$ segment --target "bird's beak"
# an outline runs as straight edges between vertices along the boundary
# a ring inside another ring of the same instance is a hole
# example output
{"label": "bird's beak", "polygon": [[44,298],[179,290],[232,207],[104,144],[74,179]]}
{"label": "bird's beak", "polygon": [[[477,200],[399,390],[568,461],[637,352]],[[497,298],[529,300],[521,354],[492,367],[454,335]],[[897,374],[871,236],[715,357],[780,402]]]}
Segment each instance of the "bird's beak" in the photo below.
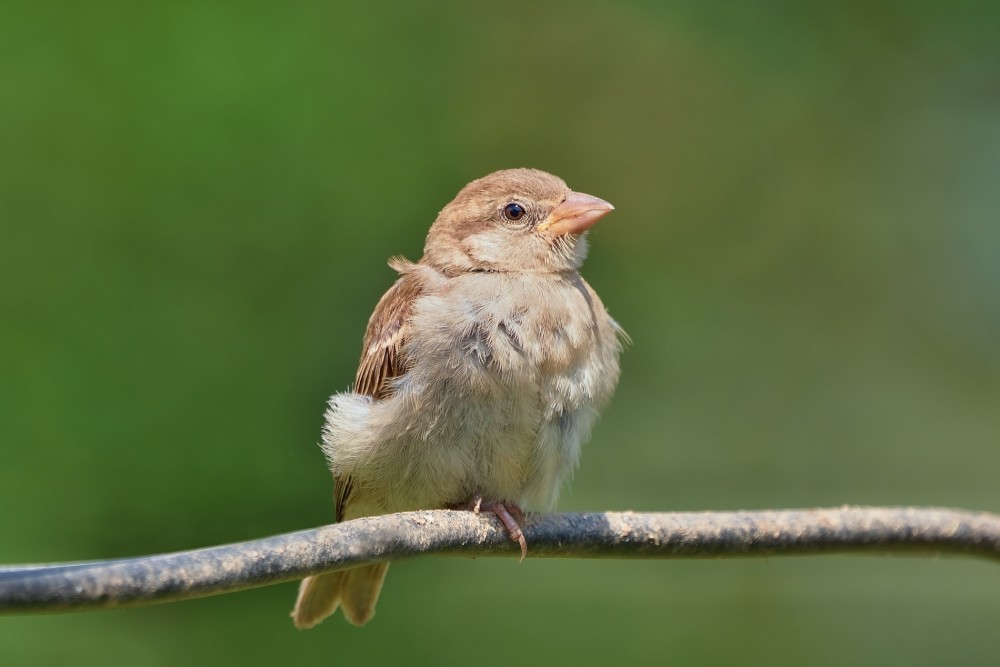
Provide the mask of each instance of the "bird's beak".
{"label": "bird's beak", "polygon": [[567,234],[577,234],[586,230],[614,208],[611,204],[601,199],[584,193],[570,192],[564,201],[554,208],[546,219],[536,227],[538,231],[545,232],[554,236],[561,236]]}

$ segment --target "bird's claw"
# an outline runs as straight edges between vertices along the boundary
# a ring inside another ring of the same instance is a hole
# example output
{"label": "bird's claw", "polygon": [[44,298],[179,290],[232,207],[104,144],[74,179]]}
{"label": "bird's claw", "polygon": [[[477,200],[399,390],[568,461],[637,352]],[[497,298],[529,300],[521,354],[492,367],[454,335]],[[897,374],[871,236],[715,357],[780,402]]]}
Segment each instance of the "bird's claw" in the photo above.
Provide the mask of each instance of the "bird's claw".
{"label": "bird's claw", "polygon": [[519,544],[521,551],[521,560],[523,561],[527,554],[527,542],[520,526],[524,521],[524,512],[513,502],[504,503],[497,501],[485,503],[479,503],[480,509],[494,513],[508,531],[511,539]]}
{"label": "bird's claw", "polygon": [[493,513],[501,522],[507,530],[512,540],[519,544],[521,551],[521,560],[523,561],[527,554],[527,543],[521,526],[524,522],[524,513],[518,505],[511,501],[494,501],[484,502],[482,495],[477,494],[466,505],[452,505],[451,508],[470,511],[477,515],[484,511]]}

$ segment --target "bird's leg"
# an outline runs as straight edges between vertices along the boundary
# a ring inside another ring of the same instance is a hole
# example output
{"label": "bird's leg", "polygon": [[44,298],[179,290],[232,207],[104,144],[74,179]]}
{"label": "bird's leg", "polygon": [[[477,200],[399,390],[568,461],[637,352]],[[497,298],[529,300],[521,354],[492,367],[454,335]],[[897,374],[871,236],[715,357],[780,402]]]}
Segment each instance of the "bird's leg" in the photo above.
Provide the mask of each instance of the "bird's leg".
{"label": "bird's leg", "polygon": [[494,513],[507,529],[512,540],[516,542],[520,545],[521,553],[521,561],[527,556],[527,543],[520,525],[524,522],[524,513],[515,503],[511,502],[503,503],[499,501],[494,501],[480,504],[480,509]]}
{"label": "bird's leg", "polygon": [[471,501],[463,506],[456,507],[456,509],[463,509],[478,514],[482,511],[491,512],[496,515],[507,530],[512,540],[519,544],[521,551],[521,561],[527,556],[527,543],[520,525],[524,523],[524,513],[514,501],[494,501],[484,502],[481,494],[476,494]]}

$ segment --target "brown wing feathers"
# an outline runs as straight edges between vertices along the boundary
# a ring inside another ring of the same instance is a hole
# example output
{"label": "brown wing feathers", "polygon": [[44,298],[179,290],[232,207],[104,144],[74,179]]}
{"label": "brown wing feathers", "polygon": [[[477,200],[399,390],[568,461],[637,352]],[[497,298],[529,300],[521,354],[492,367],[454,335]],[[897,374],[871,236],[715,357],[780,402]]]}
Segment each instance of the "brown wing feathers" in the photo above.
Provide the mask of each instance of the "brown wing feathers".
{"label": "brown wing feathers", "polygon": [[[369,321],[362,347],[362,352],[354,388],[354,392],[381,400],[387,398],[391,391],[391,379],[403,374],[406,369],[405,359],[401,356],[401,349],[408,334],[408,318],[413,302],[421,294],[420,282],[410,274],[404,274],[386,293],[379,302]],[[335,495],[336,521],[342,521],[353,484],[350,477],[335,479]]]}
{"label": "brown wing feathers", "polygon": [[378,399],[385,399],[390,393],[388,381],[406,372],[405,359],[401,359],[401,349],[408,335],[409,326],[407,319],[413,303],[421,291],[420,282],[411,274],[404,274],[383,296],[369,321],[363,344],[363,348],[355,384],[355,392]]}

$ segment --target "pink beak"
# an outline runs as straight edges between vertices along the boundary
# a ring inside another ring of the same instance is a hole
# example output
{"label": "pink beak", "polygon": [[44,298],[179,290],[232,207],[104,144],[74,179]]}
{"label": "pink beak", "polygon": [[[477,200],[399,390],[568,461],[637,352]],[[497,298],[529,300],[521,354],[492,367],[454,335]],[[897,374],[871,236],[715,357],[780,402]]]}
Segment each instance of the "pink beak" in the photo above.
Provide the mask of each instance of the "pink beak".
{"label": "pink beak", "polygon": [[556,236],[561,236],[567,234],[578,234],[588,229],[601,218],[614,209],[611,204],[599,198],[584,193],[570,192],[566,199],[552,210],[547,219],[537,226],[537,230]]}

